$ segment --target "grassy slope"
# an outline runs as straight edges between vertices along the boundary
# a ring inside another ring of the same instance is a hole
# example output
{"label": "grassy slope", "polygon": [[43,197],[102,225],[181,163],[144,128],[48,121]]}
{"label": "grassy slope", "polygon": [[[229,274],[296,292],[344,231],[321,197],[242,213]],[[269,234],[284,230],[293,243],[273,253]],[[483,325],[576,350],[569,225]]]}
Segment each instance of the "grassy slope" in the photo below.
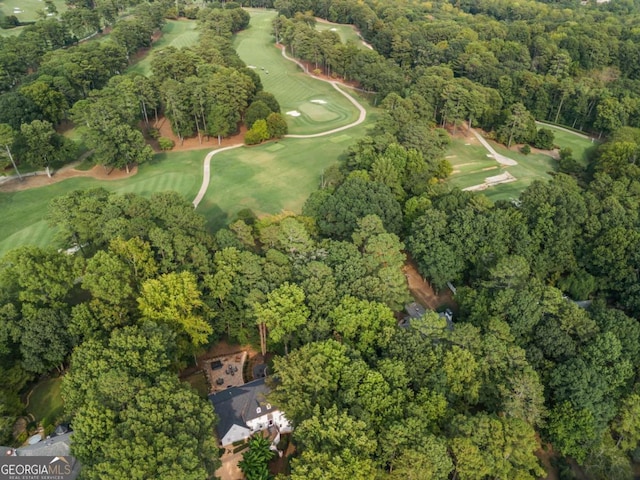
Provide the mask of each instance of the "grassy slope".
{"label": "grassy slope", "polygon": [[589,140],[568,132],[559,129],[552,126],[540,126],[539,124],[538,128],[547,128],[553,131],[555,138],[554,143],[561,148],[572,148],[573,156],[577,161],[586,166],[589,157],[598,146],[598,142],[592,142]]}
{"label": "grassy slope", "polygon": [[155,192],[170,190],[176,190],[190,200],[194,198],[200,186],[202,163],[205,151],[187,151],[156,155],[151,163],[141,166],[137,174],[129,179],[110,181],[100,181],[89,178],[73,178],[48,186],[17,192],[0,194],[0,208],[4,212],[0,232],[0,254],[24,244],[44,246],[50,243],[54,233],[47,225],[45,218],[48,203],[50,199],[77,189],[83,189],[101,186],[109,190],[120,192],[133,192],[148,196]]}
{"label": "grassy slope", "polygon": [[[40,0],[2,0],[0,3],[0,17],[3,16],[15,15],[20,21],[33,21],[38,20],[37,11],[44,9],[44,2]],[[6,30],[0,29],[0,36],[15,35],[19,34],[22,29],[22,27]],[[59,14],[67,10],[67,8],[65,0],[53,0]],[[14,8],[16,7],[20,8],[24,13],[14,13]]]}
{"label": "grassy slope", "polygon": [[63,414],[63,402],[60,394],[61,378],[53,378],[42,381],[35,386],[29,398],[29,404],[26,410],[35,416],[37,422],[46,418],[50,424]]}
{"label": "grassy slope", "polygon": [[359,126],[330,136],[311,139],[288,139],[255,147],[237,149],[214,156],[212,160],[212,176],[208,191],[197,211],[205,215],[213,227],[218,228],[233,220],[236,213],[243,208],[250,208],[259,214],[274,213],[284,210],[299,212],[308,195],[317,189],[323,170],[340,159],[348,147],[364,135],[367,127],[373,123],[374,118],[370,114],[367,121]]}
{"label": "grassy slope", "polygon": [[534,154],[524,155],[518,152],[511,151],[497,143],[491,142],[496,151],[517,161],[518,165],[504,168],[491,158],[487,157],[488,152],[480,145],[465,145],[464,139],[452,139],[452,144],[447,153],[448,159],[454,168],[454,172],[449,181],[453,185],[463,188],[484,183],[486,177],[491,177],[507,172],[511,173],[518,180],[510,183],[500,184],[483,191],[485,195],[493,200],[517,198],[520,192],[536,179],[544,180],[550,178],[548,172],[556,170],[556,162],[551,157],[541,154]]}
{"label": "grassy slope", "polygon": [[363,49],[368,49],[363,44],[354,26],[353,25],[339,24],[330,24],[318,22],[317,21],[315,29],[319,31],[322,31],[335,29],[336,32],[340,37],[343,43],[347,43],[348,41],[352,41],[356,43],[359,47]]}
{"label": "grassy slope", "polygon": [[[315,80],[306,75],[293,63],[284,59],[280,51],[273,46],[273,39],[271,35],[271,22],[276,15],[275,12],[253,10],[250,28],[236,35],[234,44],[239,55],[246,64],[257,67],[255,71],[260,74],[264,89],[274,94],[280,103],[283,112],[298,110],[302,115],[297,117],[286,116],[291,134],[308,134],[320,132],[351,123],[357,119],[359,113],[348,100],[340,94],[328,83]],[[311,102],[311,100],[324,100],[327,104],[319,105]]]}
{"label": "grassy slope", "polygon": [[[256,147],[226,152],[215,157],[212,162],[212,179],[208,192],[198,210],[207,217],[212,228],[223,226],[240,209],[247,206],[261,213],[275,213],[283,209],[299,211],[307,196],[317,188],[320,175],[325,168],[338,160],[348,147],[364,134],[367,126],[373,124],[374,116],[369,115],[365,123],[355,128],[327,137],[300,140],[289,139]],[[23,244],[49,245],[55,233],[45,224],[46,207],[50,199],[76,189],[100,186],[117,192],[134,192],[147,196],[157,191],[176,190],[191,201],[195,196],[201,183],[202,161],[207,151],[197,150],[156,155],[151,163],[140,167],[139,171],[133,178],[106,182],[85,178],[74,178],[49,186],[13,193],[0,193],[0,209],[5,212],[0,229],[0,254]],[[326,83],[308,78],[302,73],[297,73],[293,64],[284,59],[267,39],[269,30],[251,27],[239,41],[244,46],[239,53],[245,62],[250,63],[249,55],[264,59],[263,63],[274,70],[286,70],[289,77],[296,80],[288,84],[300,85],[302,94],[308,97],[346,102],[346,106],[353,115],[342,123],[335,121],[312,123],[291,132],[308,133],[327,130],[354,120],[357,116],[357,110]],[[296,97],[287,86],[274,83],[268,75],[261,71],[266,89],[274,93],[283,106]],[[265,27],[274,13],[253,13],[252,24],[256,18]],[[251,47],[253,35],[259,37],[258,47]],[[328,87],[327,94],[317,93]],[[255,51],[250,48],[264,49]]]}
{"label": "grassy slope", "polygon": [[196,43],[199,35],[196,29],[196,22],[186,20],[182,21],[168,20],[162,30],[163,35],[158,41],[153,44],[150,52],[135,64],[128,68],[127,72],[133,72],[142,74],[147,76],[151,74],[151,60],[153,51],[169,46],[173,46],[177,48],[181,48],[190,46]]}
{"label": "grassy slope", "polygon": [[[493,200],[506,200],[518,197],[521,192],[536,179],[545,180],[550,178],[549,172],[557,170],[557,162],[547,155],[541,154],[534,154],[524,155],[518,152],[512,151],[497,143],[491,142],[498,152],[517,161],[518,165],[510,167],[501,167],[492,159],[487,157],[487,151],[479,145],[465,145],[464,141],[459,139],[453,139],[452,144],[447,153],[448,159],[454,168],[454,172],[449,181],[453,185],[463,188],[483,183],[486,177],[498,175],[507,171],[517,178],[516,182],[497,185],[482,192]],[[544,126],[554,132],[556,145],[561,148],[572,148],[574,158],[585,166],[590,155],[597,146],[589,140],[553,127]]]}

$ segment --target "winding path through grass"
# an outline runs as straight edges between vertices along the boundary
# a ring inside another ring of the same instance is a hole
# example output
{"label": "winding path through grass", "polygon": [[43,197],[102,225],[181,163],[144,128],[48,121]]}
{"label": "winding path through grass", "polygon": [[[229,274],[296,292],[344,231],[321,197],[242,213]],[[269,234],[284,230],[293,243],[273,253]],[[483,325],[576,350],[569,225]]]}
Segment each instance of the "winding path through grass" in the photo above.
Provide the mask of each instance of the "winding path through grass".
{"label": "winding path through grass", "polygon": [[[358,119],[350,124],[332,129],[327,131],[314,134],[307,134],[285,135],[284,138],[306,139],[326,136],[358,126],[366,120],[366,109],[353,97],[344,91],[339,87],[340,83],[334,80],[328,80],[309,73],[305,66],[300,62],[290,57],[286,53],[286,47],[282,47],[282,54],[284,58],[295,63],[306,73],[315,79],[329,83],[341,94],[347,98],[359,111],[359,115]],[[244,144],[237,144],[211,151],[205,156],[203,163],[203,180],[199,191],[193,202],[194,207],[197,208],[207,192],[210,180],[210,165],[212,157],[219,153],[244,146]]]}
{"label": "winding path through grass", "polygon": [[493,158],[500,164],[504,166],[513,166],[518,164],[515,160],[500,154],[475,130],[471,129],[474,135],[480,142],[490,153],[488,156]]}

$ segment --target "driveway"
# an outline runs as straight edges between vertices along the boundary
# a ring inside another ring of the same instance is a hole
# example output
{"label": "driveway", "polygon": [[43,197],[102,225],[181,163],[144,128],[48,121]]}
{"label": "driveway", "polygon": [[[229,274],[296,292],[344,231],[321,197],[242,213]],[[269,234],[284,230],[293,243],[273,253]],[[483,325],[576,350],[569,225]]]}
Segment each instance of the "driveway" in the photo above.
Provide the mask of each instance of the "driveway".
{"label": "driveway", "polygon": [[[215,476],[223,480],[242,480],[245,478],[242,472],[238,466],[238,462],[242,459],[243,452],[247,450],[236,453],[225,453],[221,458],[222,466],[215,472]],[[233,446],[227,446],[227,452],[232,452]]]}

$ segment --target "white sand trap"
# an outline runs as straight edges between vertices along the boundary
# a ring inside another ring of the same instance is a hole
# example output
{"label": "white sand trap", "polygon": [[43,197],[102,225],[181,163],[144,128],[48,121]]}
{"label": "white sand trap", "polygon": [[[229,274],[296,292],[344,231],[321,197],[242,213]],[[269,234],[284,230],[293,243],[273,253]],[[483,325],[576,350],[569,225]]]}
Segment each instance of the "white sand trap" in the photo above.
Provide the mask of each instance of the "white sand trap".
{"label": "white sand trap", "polygon": [[248,65],[247,68],[252,69],[256,69],[257,67],[252,65]]}
{"label": "white sand trap", "polygon": [[287,115],[294,117],[298,117],[302,114],[301,113],[295,110],[291,111],[286,112],[286,116]]}
{"label": "white sand trap", "polygon": [[458,157],[455,155],[448,155],[450,156],[446,156],[445,159],[450,159]]}
{"label": "white sand trap", "polygon": [[472,186],[462,189],[465,191],[482,191],[499,184],[514,182],[518,179],[512,175],[508,172],[498,175],[490,177],[486,177],[484,183],[482,184]]}
{"label": "white sand trap", "polygon": [[321,104],[327,104],[327,102],[325,100],[315,99],[310,101],[312,102],[310,103]]}
{"label": "white sand trap", "polygon": [[465,143],[465,146],[469,146],[472,144],[469,143]]}
{"label": "white sand trap", "polygon": [[331,28],[330,31],[336,32],[337,30],[337,28]]}

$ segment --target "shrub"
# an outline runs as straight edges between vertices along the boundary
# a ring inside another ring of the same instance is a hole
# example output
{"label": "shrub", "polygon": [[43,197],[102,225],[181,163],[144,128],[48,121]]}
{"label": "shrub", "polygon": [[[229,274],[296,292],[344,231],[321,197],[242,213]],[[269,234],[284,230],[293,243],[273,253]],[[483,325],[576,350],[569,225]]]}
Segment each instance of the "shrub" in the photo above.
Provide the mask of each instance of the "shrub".
{"label": "shrub", "polygon": [[243,444],[233,448],[232,452],[235,453],[245,450],[249,447],[249,443],[243,443]]}
{"label": "shrub", "polygon": [[14,15],[9,15],[0,19],[0,28],[5,29],[10,29],[15,27],[20,26],[20,22],[18,18]]}
{"label": "shrub", "polygon": [[160,131],[156,128],[150,127],[147,131],[148,134],[150,138],[154,139],[158,139],[160,136]]}
{"label": "shrub", "polygon": [[273,112],[280,113],[281,110],[278,102],[274,95],[268,92],[264,91],[258,91],[254,97],[253,101],[261,101],[265,103],[269,108]]}
{"label": "shrub", "polygon": [[287,134],[288,130],[288,126],[286,121],[283,116],[279,113],[271,113],[267,118],[267,125],[269,136],[269,138],[280,138]]}
{"label": "shrub", "polygon": [[250,145],[258,144],[265,140],[270,139],[266,120],[261,119],[256,121],[251,129],[246,132],[245,139],[245,144]]}
{"label": "shrub", "polygon": [[160,137],[158,140],[158,143],[161,149],[161,150],[166,151],[170,150],[175,146],[175,142],[172,140],[168,138],[164,137]]}
{"label": "shrub", "polygon": [[525,155],[527,155],[531,153],[531,148],[527,143],[520,148],[520,152],[524,154]]}
{"label": "shrub", "polygon": [[553,131],[547,128],[542,128],[538,130],[535,138],[533,144],[537,148],[546,150],[550,150],[554,148],[554,143],[555,137]]}
{"label": "shrub", "polygon": [[252,128],[253,126],[258,120],[265,119],[272,113],[272,111],[267,104],[260,100],[252,102],[247,111],[245,117],[245,122],[248,128]]}
{"label": "shrub", "polygon": [[189,7],[186,7],[183,12],[185,17],[188,19],[194,20],[197,18],[199,10],[200,10],[198,6],[193,6]]}

